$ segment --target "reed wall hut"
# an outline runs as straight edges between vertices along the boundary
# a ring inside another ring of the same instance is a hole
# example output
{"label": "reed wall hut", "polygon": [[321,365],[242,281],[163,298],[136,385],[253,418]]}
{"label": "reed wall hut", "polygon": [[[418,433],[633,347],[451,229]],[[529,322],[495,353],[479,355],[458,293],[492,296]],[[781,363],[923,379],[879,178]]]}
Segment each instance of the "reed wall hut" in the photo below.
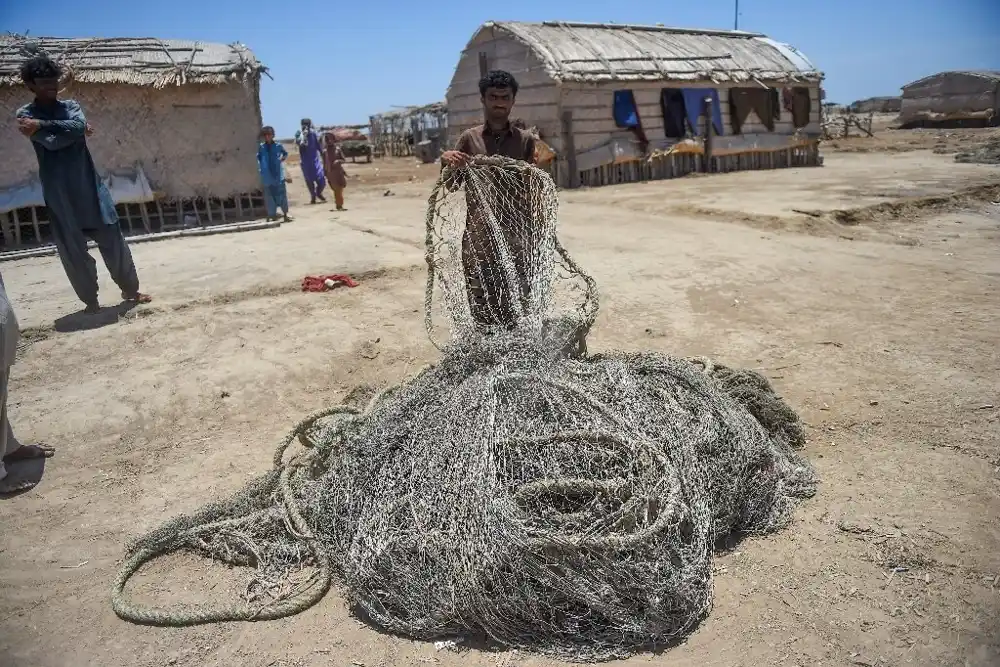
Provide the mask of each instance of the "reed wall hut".
{"label": "reed wall hut", "polygon": [[[32,52],[43,51],[61,63],[67,72],[63,97],[78,100],[96,133],[87,140],[99,171],[107,180],[118,207],[124,231],[138,233],[162,231],[181,226],[237,221],[264,214],[255,154],[261,125],[260,76],[266,69],[245,45],[145,38],[77,39],[0,36],[0,114],[10,120],[18,108],[32,99],[20,80],[19,67]],[[37,174],[37,161],[31,144],[10,122],[0,136],[0,220],[5,248],[46,242],[49,238],[46,213]]]}
{"label": "reed wall hut", "polygon": [[411,156],[418,152],[418,146],[423,142],[430,142],[435,145],[444,143],[447,137],[447,108],[444,102],[435,102],[430,104],[408,106],[370,116],[369,123],[370,139],[375,148],[376,157],[396,157]]}
{"label": "reed wall hut", "polygon": [[796,49],[760,34],[737,31],[679,29],[660,26],[547,22],[541,23],[489,22],[480,27],[463,51],[447,93],[449,134],[453,142],[461,132],[483,122],[478,79],[490,69],[510,71],[521,85],[513,115],[541,131],[541,138],[559,154],[551,169],[560,186],[594,185],[680,176],[693,171],[725,171],[819,164],[820,115],[822,74]]}
{"label": "reed wall hut", "polygon": [[983,127],[1000,125],[1000,71],[949,71],[932,75],[902,86],[902,101],[899,120],[902,128],[925,127]]}
{"label": "reed wall hut", "polygon": [[851,113],[899,113],[901,109],[902,98],[898,96],[882,96],[878,97],[873,97],[855,101],[848,106]]}

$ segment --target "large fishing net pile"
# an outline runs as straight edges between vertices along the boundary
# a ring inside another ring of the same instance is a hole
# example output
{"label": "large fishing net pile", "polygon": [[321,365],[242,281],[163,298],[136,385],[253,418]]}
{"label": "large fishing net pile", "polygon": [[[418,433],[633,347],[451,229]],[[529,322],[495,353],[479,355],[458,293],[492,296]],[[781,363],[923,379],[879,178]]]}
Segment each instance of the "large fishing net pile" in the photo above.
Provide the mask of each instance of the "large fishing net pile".
{"label": "large fishing net pile", "polygon": [[[478,158],[471,166],[444,172],[430,200],[427,221],[427,323],[433,339],[444,338],[441,359],[404,384],[375,395],[366,405],[342,405],[303,421],[277,450],[274,469],[233,497],[176,520],[132,543],[112,597],[117,614],[132,621],[175,625],[224,620],[260,620],[288,615],[311,606],[336,582],[359,613],[387,630],[419,638],[482,635],[506,645],[577,659],[602,660],[670,641],[690,631],[711,606],[711,562],[714,545],[723,536],[771,531],[788,521],[794,501],[815,491],[812,470],[792,450],[804,441],[799,421],[759,374],[660,354],[611,352],[588,356],[583,342],[597,314],[596,284],[571,260],[556,237],[557,195],[550,177],[534,167],[500,158]],[[256,568],[244,600],[227,606],[161,609],[138,606],[123,593],[127,578],[151,557],[182,549]],[[305,446],[296,456],[286,451],[296,438]]]}

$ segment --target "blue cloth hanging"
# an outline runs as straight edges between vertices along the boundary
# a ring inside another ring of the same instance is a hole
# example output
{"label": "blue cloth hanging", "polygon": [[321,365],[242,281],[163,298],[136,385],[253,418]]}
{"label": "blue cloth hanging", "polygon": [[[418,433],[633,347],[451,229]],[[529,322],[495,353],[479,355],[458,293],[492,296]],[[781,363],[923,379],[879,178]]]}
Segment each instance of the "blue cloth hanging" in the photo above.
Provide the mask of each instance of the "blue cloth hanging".
{"label": "blue cloth hanging", "polygon": [[696,88],[686,88],[682,89],[688,120],[695,135],[699,134],[700,130],[699,120],[702,112],[703,101],[706,97],[711,98],[712,123],[717,135],[723,135],[724,131],[719,93],[716,89]]}
{"label": "blue cloth hanging", "polygon": [[635,100],[632,91],[628,90],[614,91],[613,112],[613,116],[617,126],[625,128],[636,128],[640,126]]}

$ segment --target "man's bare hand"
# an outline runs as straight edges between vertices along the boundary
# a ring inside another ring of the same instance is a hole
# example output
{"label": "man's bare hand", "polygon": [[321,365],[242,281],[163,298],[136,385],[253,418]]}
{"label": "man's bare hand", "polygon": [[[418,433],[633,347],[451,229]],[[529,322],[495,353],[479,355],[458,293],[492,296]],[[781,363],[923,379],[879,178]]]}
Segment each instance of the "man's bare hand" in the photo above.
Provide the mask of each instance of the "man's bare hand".
{"label": "man's bare hand", "polygon": [[85,136],[89,137],[93,136],[94,132],[94,128],[88,123],[86,125]]}
{"label": "man's bare hand", "polygon": [[453,168],[458,168],[466,166],[471,162],[472,157],[462,152],[453,150],[443,152],[441,159],[444,164]]}
{"label": "man's bare hand", "polygon": [[24,136],[29,137],[39,130],[41,126],[40,121],[30,118],[22,117],[17,119],[18,125],[18,129]]}

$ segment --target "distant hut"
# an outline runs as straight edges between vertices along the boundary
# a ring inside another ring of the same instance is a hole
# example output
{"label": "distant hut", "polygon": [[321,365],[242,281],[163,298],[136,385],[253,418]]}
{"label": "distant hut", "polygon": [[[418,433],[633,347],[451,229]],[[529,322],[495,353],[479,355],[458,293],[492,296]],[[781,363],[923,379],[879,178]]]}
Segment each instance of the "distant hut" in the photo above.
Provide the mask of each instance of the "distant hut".
{"label": "distant hut", "polygon": [[880,97],[873,97],[853,102],[849,107],[849,111],[856,114],[873,113],[899,113],[901,109],[901,97],[897,96],[882,96]]}
{"label": "distant hut", "polygon": [[[145,38],[81,39],[6,37],[0,35],[0,115],[12,119],[17,108],[30,101],[30,93],[20,84],[19,67],[32,52],[45,52],[68,70],[63,97],[79,100],[95,133],[88,141],[100,172],[107,178],[126,232],[159,231],[180,225],[231,222],[263,213],[255,155],[261,121],[259,93],[263,67],[246,46]],[[37,172],[37,162],[29,141],[12,130],[0,136],[0,212],[4,248],[46,242],[50,237]]]}
{"label": "distant hut", "polygon": [[899,120],[902,128],[925,127],[982,127],[1000,125],[1000,71],[950,71],[932,75],[904,85],[902,89],[902,102]]}
{"label": "distant hut", "polygon": [[[560,186],[590,185],[681,176],[694,170],[721,171],[819,164],[820,111],[822,74],[796,49],[756,33],[619,24],[487,22],[474,35],[459,60],[447,94],[449,134],[453,140],[466,129],[483,122],[478,80],[489,69],[508,69],[521,85],[514,113],[537,131],[559,156],[551,168]],[[702,110],[707,97],[713,132],[708,139]]]}
{"label": "distant hut", "polygon": [[418,147],[423,143],[425,148],[431,146],[430,150],[436,150],[446,141],[448,129],[447,122],[447,109],[444,102],[436,102],[431,104],[401,107],[396,110],[372,115],[369,120],[370,139],[375,148],[376,157],[400,157],[413,155],[419,152]]}

